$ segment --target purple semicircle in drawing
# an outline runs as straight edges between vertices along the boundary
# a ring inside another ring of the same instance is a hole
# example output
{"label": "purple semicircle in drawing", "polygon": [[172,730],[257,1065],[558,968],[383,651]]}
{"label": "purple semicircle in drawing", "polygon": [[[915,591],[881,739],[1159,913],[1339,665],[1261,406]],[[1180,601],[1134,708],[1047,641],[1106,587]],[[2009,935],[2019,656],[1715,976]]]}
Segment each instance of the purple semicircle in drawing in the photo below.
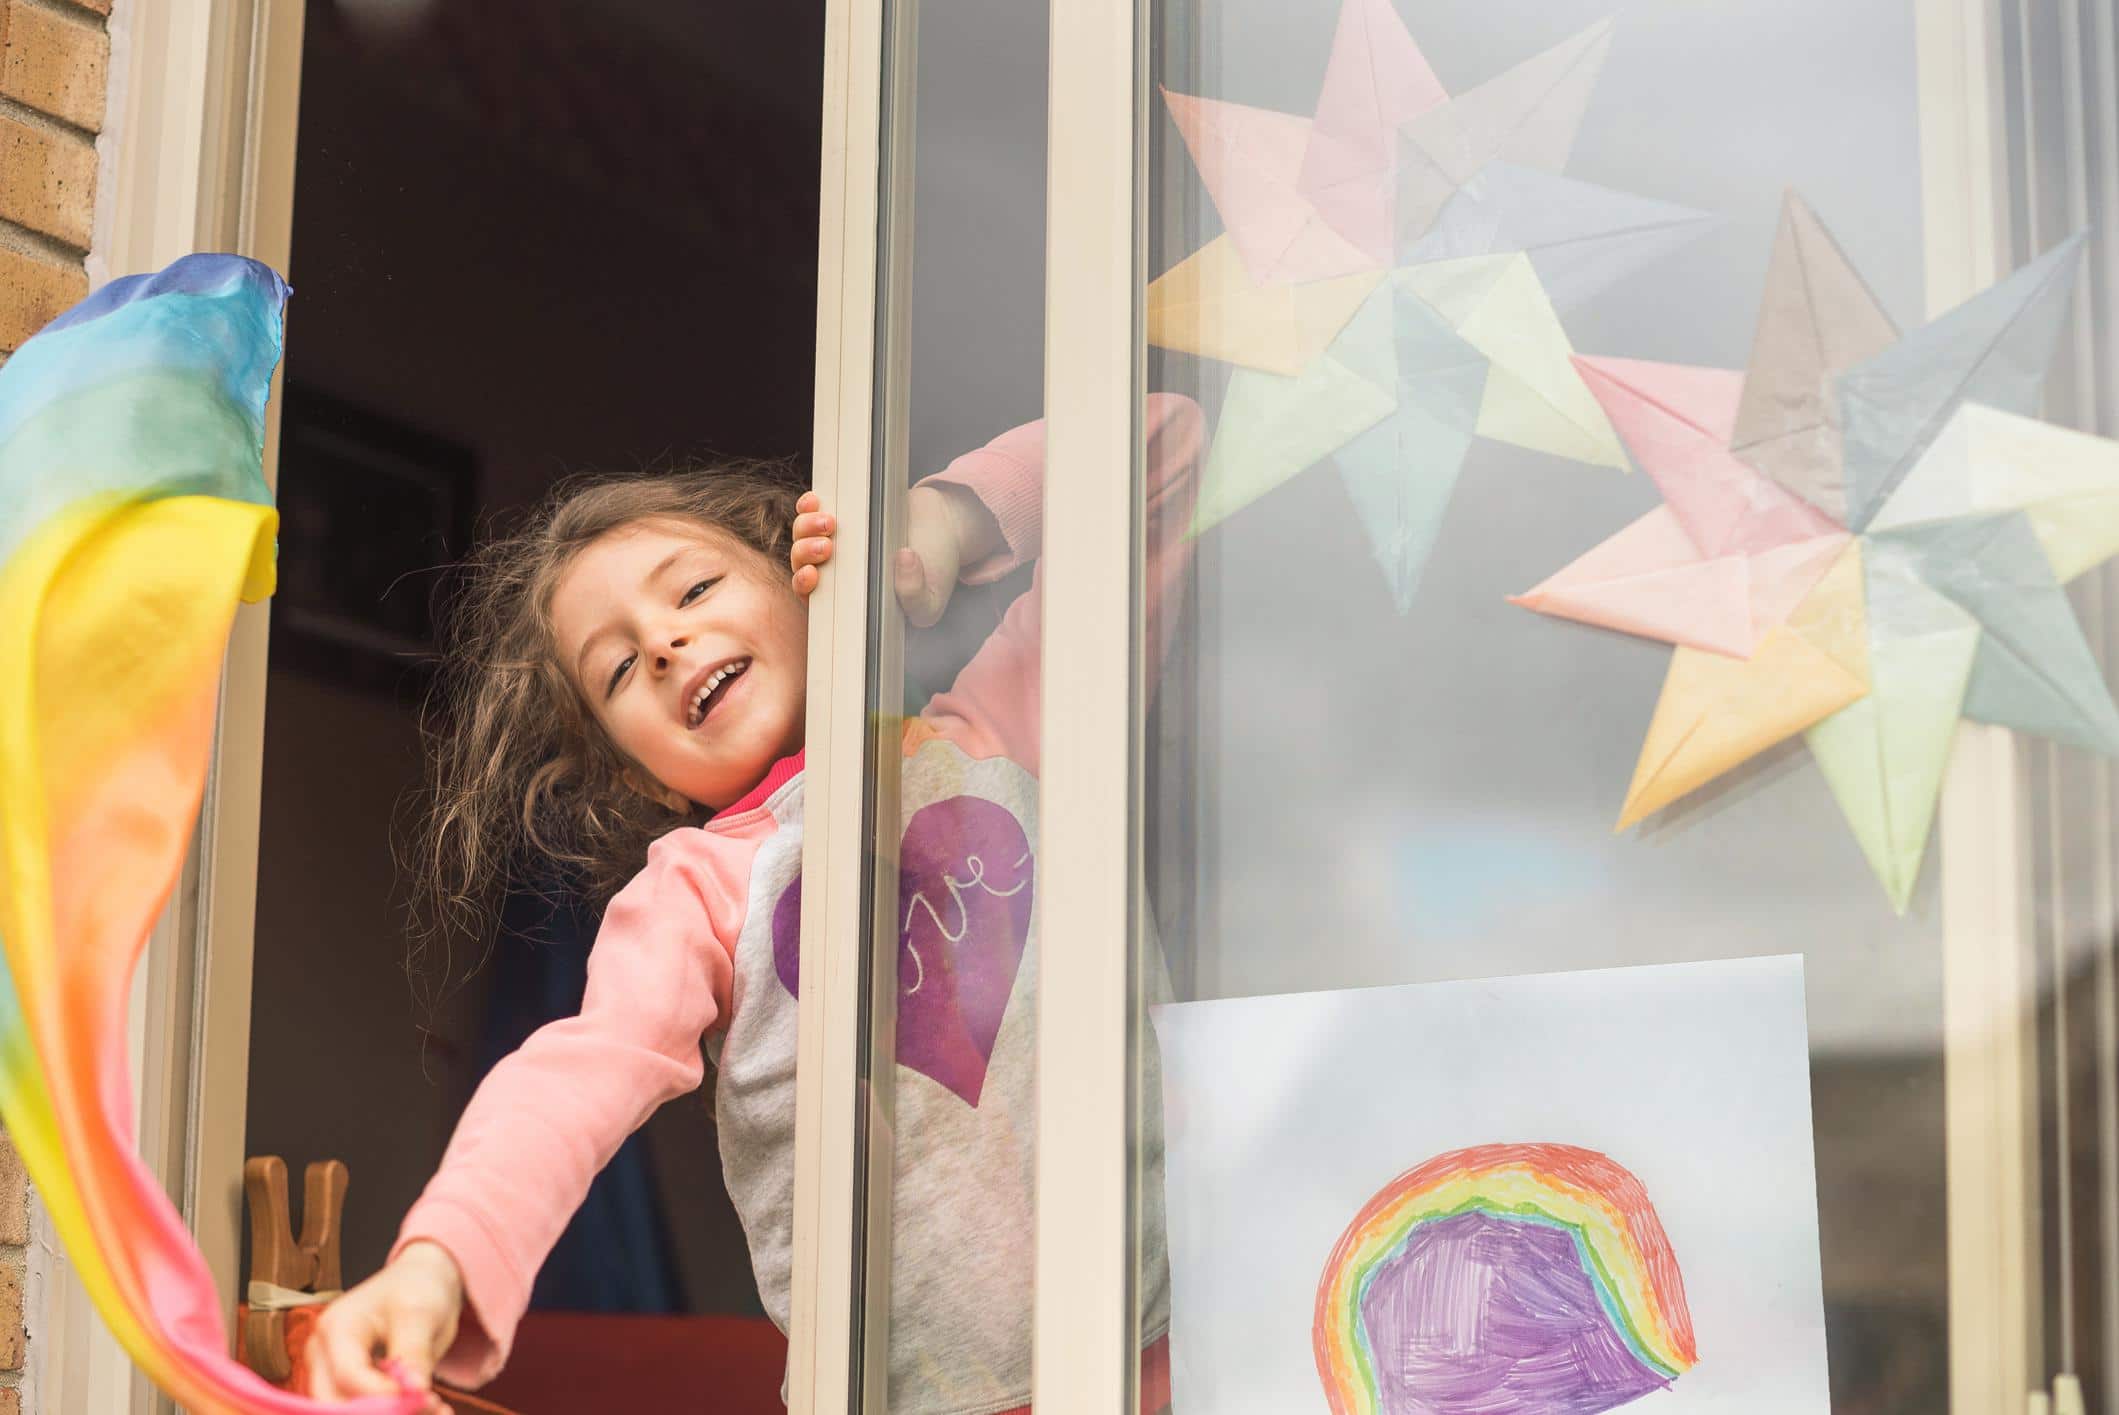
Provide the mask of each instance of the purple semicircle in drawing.
{"label": "purple semicircle in drawing", "polygon": [[1665,1387],[1670,1380],[1640,1363],[1617,1332],[1586,1272],[1573,1235],[1561,1228],[1474,1211],[1423,1225],[1401,1251],[1377,1267],[1359,1306],[1374,1358],[1380,1410],[1388,1415],[1595,1415]]}

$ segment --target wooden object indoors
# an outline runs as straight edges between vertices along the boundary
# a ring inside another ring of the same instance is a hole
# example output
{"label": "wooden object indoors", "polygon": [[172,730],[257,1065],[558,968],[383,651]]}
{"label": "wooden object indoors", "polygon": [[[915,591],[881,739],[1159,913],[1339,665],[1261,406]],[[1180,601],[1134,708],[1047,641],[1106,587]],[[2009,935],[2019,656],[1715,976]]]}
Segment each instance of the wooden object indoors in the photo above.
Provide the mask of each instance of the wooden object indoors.
{"label": "wooden object indoors", "polygon": [[323,1302],[342,1287],[341,1222],[349,1178],[347,1167],[336,1159],[310,1163],[305,1170],[301,1233],[295,1237],[290,1207],[287,1166],[277,1155],[248,1158],[244,1173],[252,1242],[248,1298],[242,1318],[239,1354],[244,1363],[272,1382],[286,1381],[293,1371],[287,1340],[287,1311],[299,1295]]}
{"label": "wooden object indoors", "polygon": [[[304,1364],[303,1350],[313,1330],[316,1314],[343,1286],[341,1242],[343,1212],[349,1181],[347,1165],[335,1159],[308,1164],[304,1173],[302,1225],[298,1238],[293,1227],[287,1166],[278,1156],[258,1156],[246,1160],[244,1178],[252,1241],[252,1256],[245,1301],[238,1306],[238,1358],[273,1384],[287,1385]],[[435,1389],[458,1410],[516,1415],[505,1407],[438,1385]]]}

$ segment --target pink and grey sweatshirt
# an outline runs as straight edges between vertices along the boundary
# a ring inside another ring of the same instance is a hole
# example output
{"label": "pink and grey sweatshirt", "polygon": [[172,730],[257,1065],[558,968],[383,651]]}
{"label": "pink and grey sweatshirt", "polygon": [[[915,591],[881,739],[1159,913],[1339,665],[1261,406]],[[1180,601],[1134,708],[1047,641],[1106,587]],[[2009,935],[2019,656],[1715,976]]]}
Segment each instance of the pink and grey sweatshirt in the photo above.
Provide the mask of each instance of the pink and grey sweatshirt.
{"label": "pink and grey sweatshirt", "polygon": [[[644,868],[610,903],[591,953],[581,1013],[545,1026],[491,1072],[466,1108],[439,1170],[403,1222],[397,1246],[428,1239],[449,1251],[463,1274],[466,1304],[458,1338],[439,1366],[441,1379],[476,1387],[501,1369],[537,1272],[599,1170],[658,1106],[703,1084],[702,1039],[713,1058],[719,1141],[728,1188],[743,1223],[764,1308],[783,1332],[789,1325],[800,879],[805,778],[800,755],[778,762],[751,794],[701,827],[677,829],[653,845]],[[988,1415],[1025,1405],[1030,1388],[1038,802],[1041,572],[951,686],[905,726],[891,1296],[891,1408],[900,1415]],[[971,492],[995,517],[1006,547],[963,572],[966,582],[992,582],[1039,555],[1044,424],[1011,430],[927,480]],[[1148,545],[1181,545],[1191,512],[1202,415],[1189,400],[1157,394],[1146,408]],[[1156,663],[1186,556],[1179,548],[1151,565],[1150,664]],[[1153,1337],[1165,1317],[1160,1213],[1143,1223],[1143,1270]]]}

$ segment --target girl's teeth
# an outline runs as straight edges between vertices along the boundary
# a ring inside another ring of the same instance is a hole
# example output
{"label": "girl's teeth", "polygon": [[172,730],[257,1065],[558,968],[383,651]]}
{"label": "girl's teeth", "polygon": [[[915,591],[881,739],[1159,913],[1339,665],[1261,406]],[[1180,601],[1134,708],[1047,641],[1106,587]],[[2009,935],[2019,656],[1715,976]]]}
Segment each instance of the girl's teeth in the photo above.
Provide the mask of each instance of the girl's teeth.
{"label": "girl's teeth", "polygon": [[703,719],[706,704],[715,690],[725,681],[733,677],[748,665],[746,660],[719,669],[702,687],[690,708],[690,718],[695,725]]}

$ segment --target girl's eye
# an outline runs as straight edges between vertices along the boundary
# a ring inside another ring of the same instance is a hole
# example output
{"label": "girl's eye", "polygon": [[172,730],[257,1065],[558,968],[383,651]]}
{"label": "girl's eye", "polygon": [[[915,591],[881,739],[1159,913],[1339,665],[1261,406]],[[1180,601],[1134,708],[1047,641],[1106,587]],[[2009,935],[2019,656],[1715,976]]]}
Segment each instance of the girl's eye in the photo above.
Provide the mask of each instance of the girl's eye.
{"label": "girl's eye", "polygon": [[713,586],[717,581],[713,579],[708,579],[693,585],[684,595],[680,601],[680,606],[689,604]]}
{"label": "girl's eye", "polygon": [[629,655],[622,660],[615,668],[607,684],[607,696],[615,692],[621,679],[634,661],[634,657]]}

